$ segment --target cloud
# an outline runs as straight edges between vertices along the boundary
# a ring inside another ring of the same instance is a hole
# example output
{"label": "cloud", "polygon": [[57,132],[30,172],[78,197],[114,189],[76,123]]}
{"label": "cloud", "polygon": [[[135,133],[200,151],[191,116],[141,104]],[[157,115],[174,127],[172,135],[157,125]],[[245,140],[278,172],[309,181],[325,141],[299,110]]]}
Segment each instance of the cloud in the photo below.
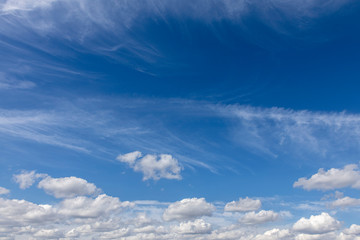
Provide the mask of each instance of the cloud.
{"label": "cloud", "polygon": [[259,224],[277,220],[279,216],[279,214],[271,210],[267,211],[268,210],[262,210],[256,213],[254,211],[252,212],[246,213],[243,217],[239,219],[240,222],[246,224]]}
{"label": "cloud", "polygon": [[261,208],[261,201],[258,199],[253,199],[246,197],[245,199],[239,198],[239,201],[233,201],[226,204],[224,208],[224,211],[233,212],[238,212],[255,211]]}
{"label": "cloud", "polygon": [[58,239],[64,237],[63,233],[61,232],[57,229],[42,229],[34,233],[34,237],[36,237],[36,239]]}
{"label": "cloud", "polygon": [[358,164],[350,164],[341,169],[332,168],[327,171],[321,168],[318,172],[309,178],[310,179],[302,178],[298,179],[293,185],[295,187],[301,187],[307,190],[330,190],[348,187],[360,189],[360,171],[358,171]]}
{"label": "cloud", "polygon": [[45,190],[46,193],[54,196],[57,198],[71,198],[77,196],[90,195],[94,195],[99,194],[101,190],[96,187],[93,183],[89,183],[85,180],[80,178],[74,177],[57,178],[53,178],[48,176],[40,181],[38,185],[38,188]]}
{"label": "cloud", "polygon": [[275,228],[270,230],[269,230],[265,232],[262,234],[257,235],[254,239],[255,240],[277,240],[286,239],[290,239],[290,236],[291,238],[293,234],[287,229],[283,229],[281,230],[277,228]]}
{"label": "cloud", "polygon": [[309,219],[305,218],[304,217],[299,220],[293,225],[293,229],[294,231],[306,234],[322,234],[331,232],[339,229],[341,225],[341,223],[332,217],[327,213],[324,212],[319,215],[311,215]]}
{"label": "cloud", "polygon": [[8,189],[1,187],[0,188],[0,195],[4,195],[9,193],[10,191]]}
{"label": "cloud", "polygon": [[59,213],[67,216],[81,218],[97,218],[101,216],[105,216],[112,213],[117,210],[121,208],[134,207],[134,203],[128,202],[120,202],[118,198],[112,197],[105,194],[101,194],[95,198],[91,198],[82,196],[76,197],[77,198],[66,199],[61,202],[59,206]]}
{"label": "cloud", "polygon": [[122,162],[126,163],[137,172],[142,172],[144,181],[149,179],[158,180],[162,178],[169,179],[176,179],[180,181],[181,177],[180,173],[182,169],[177,160],[170,155],[166,154],[154,155],[148,154],[141,158],[139,158],[143,155],[139,151],[135,151],[130,153],[118,156],[117,159]]}
{"label": "cloud", "polygon": [[5,89],[3,90],[18,89],[29,89],[35,87],[36,85],[34,82],[28,81],[11,79],[7,78],[5,74],[2,74],[0,71],[0,90]]}
{"label": "cloud", "polygon": [[212,214],[215,210],[215,206],[211,204],[206,202],[204,198],[187,198],[180,201],[170,204],[163,214],[163,218],[165,221],[180,220],[186,220],[198,218],[204,216],[211,216]]}
{"label": "cloud", "polygon": [[134,166],[135,165],[135,161],[142,156],[142,153],[138,151],[133,151],[135,152],[131,152],[123,155],[120,155],[116,158],[121,162],[123,162],[129,164],[130,166]]}
{"label": "cloud", "polygon": [[343,208],[347,207],[360,206],[360,199],[356,199],[348,197],[345,197],[338,199],[334,201],[329,205],[332,207],[338,207]]}
{"label": "cloud", "polygon": [[210,233],[211,231],[211,224],[207,223],[202,219],[197,219],[193,221],[181,222],[179,226],[174,226],[171,231],[176,232],[182,234],[203,234]]}
{"label": "cloud", "polygon": [[24,226],[28,224],[34,224],[32,225],[41,224],[45,224],[49,221],[57,221],[56,210],[50,205],[40,205],[29,202],[24,200],[20,200],[14,199],[13,200],[0,198],[0,225],[5,226]]}
{"label": "cloud", "polygon": [[23,170],[20,174],[14,175],[13,176],[14,181],[20,185],[18,186],[22,189],[24,189],[28,188],[33,185],[36,180],[40,178],[43,178],[47,176],[46,174],[39,174],[34,171],[27,171]]}
{"label": "cloud", "polygon": [[351,227],[346,229],[342,232],[348,235],[359,236],[360,236],[360,225],[353,224],[350,226]]}
{"label": "cloud", "polygon": [[58,0],[40,0],[36,1],[20,0],[6,0],[6,2],[0,7],[2,7],[1,10],[5,12],[17,11],[21,10],[23,11],[27,11],[32,10],[36,8],[43,8],[51,6],[51,4]]}

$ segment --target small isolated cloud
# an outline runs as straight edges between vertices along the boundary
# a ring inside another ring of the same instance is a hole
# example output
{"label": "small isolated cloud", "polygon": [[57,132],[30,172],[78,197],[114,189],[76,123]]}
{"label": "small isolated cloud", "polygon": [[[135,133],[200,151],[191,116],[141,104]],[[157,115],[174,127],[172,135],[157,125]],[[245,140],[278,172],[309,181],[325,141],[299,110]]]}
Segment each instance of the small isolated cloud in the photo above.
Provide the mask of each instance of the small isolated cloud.
{"label": "small isolated cloud", "polygon": [[331,207],[335,207],[334,208],[338,207],[343,208],[347,207],[360,206],[360,199],[356,199],[349,197],[344,197],[336,200],[331,203]]}
{"label": "small isolated cloud", "polygon": [[121,162],[127,163],[130,167],[134,169],[134,171],[143,173],[143,180],[150,180],[148,179],[158,180],[162,178],[169,179],[176,179],[180,180],[182,178],[180,174],[182,168],[179,164],[177,160],[168,154],[164,154],[156,155],[148,154],[141,158],[142,154],[138,151],[118,156],[117,159]]}
{"label": "small isolated cloud", "polygon": [[163,215],[163,219],[166,221],[179,220],[186,220],[195,219],[204,216],[211,216],[212,214],[215,210],[215,206],[211,204],[206,202],[204,198],[187,198],[180,201],[175,202],[169,205],[169,206],[165,211]]}
{"label": "small isolated cloud", "polygon": [[132,207],[134,206],[134,203],[129,202],[125,201],[126,202],[120,202],[119,198],[108,196],[105,194],[101,194],[95,198],[91,198],[83,196],[75,197],[77,198],[66,199],[60,203],[59,209],[59,213],[66,216],[82,218],[95,218],[106,215],[112,212],[121,208]]}
{"label": "small isolated cloud", "polygon": [[319,171],[308,179],[304,178],[301,178],[292,185],[295,187],[301,187],[306,190],[330,190],[348,187],[359,189],[360,187],[360,172],[358,169],[358,165],[354,164],[350,164],[341,169],[332,168],[327,171],[321,168]]}
{"label": "small isolated cloud", "polygon": [[76,196],[93,195],[99,194],[101,190],[96,187],[93,183],[89,183],[85,180],[80,178],[75,177],[55,178],[49,176],[39,181],[38,188],[42,189],[48,194],[53,196],[57,198],[71,198]]}
{"label": "small isolated cloud", "polygon": [[24,189],[28,188],[33,185],[36,180],[40,178],[43,178],[47,176],[46,174],[41,174],[37,173],[34,171],[27,171],[23,170],[20,174],[14,175],[13,176],[14,181],[20,185],[18,186],[22,189]]}
{"label": "small isolated cloud", "polygon": [[261,208],[261,201],[258,199],[252,199],[247,197],[244,199],[240,198],[239,201],[233,201],[226,204],[224,208],[224,211],[231,212],[240,212],[255,211]]}
{"label": "small isolated cloud", "polygon": [[181,222],[178,226],[174,226],[172,229],[172,232],[175,232],[181,234],[203,234],[210,233],[211,231],[211,224],[210,224],[206,222],[202,219],[197,219],[194,221]]}
{"label": "small isolated cloud", "polygon": [[327,213],[324,212],[319,215],[310,215],[312,216],[308,219],[303,217],[299,220],[293,225],[293,229],[294,231],[306,234],[323,234],[331,232],[339,229],[341,225],[342,224]]}
{"label": "small isolated cloud", "polygon": [[279,214],[271,210],[267,211],[268,210],[262,210],[257,213],[253,211],[253,212],[246,213],[243,217],[239,219],[240,222],[246,224],[259,224],[263,223],[277,220],[279,216]]}
{"label": "small isolated cloud", "polygon": [[8,189],[1,187],[0,188],[0,195],[4,195],[9,193],[10,191]]}

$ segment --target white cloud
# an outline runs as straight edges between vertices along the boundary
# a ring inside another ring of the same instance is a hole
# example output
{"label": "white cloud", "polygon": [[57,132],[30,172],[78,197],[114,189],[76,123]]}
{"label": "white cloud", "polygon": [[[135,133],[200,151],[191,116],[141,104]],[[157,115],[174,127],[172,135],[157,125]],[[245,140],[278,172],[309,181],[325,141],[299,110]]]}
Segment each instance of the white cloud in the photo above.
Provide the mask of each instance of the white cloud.
{"label": "white cloud", "polygon": [[317,234],[307,234],[301,233],[297,235],[296,234],[295,240],[330,240],[328,239],[334,240],[338,238],[337,234],[333,232],[329,232],[331,233]]}
{"label": "white cloud", "polygon": [[301,178],[296,181],[293,186],[296,187],[301,187],[307,190],[330,190],[348,187],[359,189],[360,187],[360,171],[358,171],[358,165],[354,164],[350,164],[341,169],[332,168],[327,171],[323,169],[319,169],[318,173],[315,174],[308,179],[304,178]]}
{"label": "white cloud", "polygon": [[135,152],[131,152],[123,155],[120,155],[116,158],[121,162],[123,162],[129,164],[130,166],[134,166],[135,165],[135,161],[142,156],[142,153],[139,151],[133,151]]}
{"label": "white cloud", "polygon": [[306,234],[322,234],[337,230],[338,230],[342,224],[327,213],[324,212],[319,215],[311,215],[310,219],[304,218],[302,218],[296,222],[293,226],[294,231]]}
{"label": "white cloud", "polygon": [[168,154],[160,154],[159,156],[155,155],[148,154],[141,158],[140,157],[142,156],[141,152],[136,151],[130,153],[118,156],[117,159],[122,162],[127,163],[130,167],[134,169],[134,171],[143,173],[143,180],[150,180],[148,179],[158,180],[162,178],[169,179],[176,179],[180,180],[182,178],[180,174],[182,168],[179,164],[177,160]]}
{"label": "white cloud", "polygon": [[34,171],[25,171],[23,170],[20,174],[14,175],[13,176],[14,181],[20,185],[18,186],[22,189],[24,189],[28,188],[33,185],[36,180],[47,176],[46,174],[39,174]]}
{"label": "white cloud", "polygon": [[0,188],[0,195],[4,195],[9,193],[10,191],[8,189],[1,187]]}
{"label": "white cloud", "polygon": [[48,7],[54,2],[58,0],[39,0],[35,1],[27,0],[6,0],[6,1],[2,6],[1,10],[5,12],[8,12],[20,10],[32,10],[35,8],[41,8]]}
{"label": "white cloud", "polygon": [[210,233],[211,231],[211,224],[210,224],[206,222],[202,219],[197,219],[193,221],[181,222],[178,226],[174,226],[172,229],[172,231],[177,233],[184,234],[203,234]]}
{"label": "white cloud", "polygon": [[244,199],[240,198],[239,201],[233,201],[226,204],[224,208],[224,211],[233,212],[238,212],[255,211],[261,208],[261,201],[258,199],[252,199],[247,197]]}
{"label": "white cloud", "polygon": [[343,208],[345,207],[360,206],[360,199],[356,199],[348,197],[342,197],[344,198],[340,198],[334,201],[330,204],[332,208],[333,207],[339,207]]}
{"label": "white cloud", "polygon": [[38,188],[44,189],[46,193],[54,196],[57,198],[71,198],[76,196],[89,195],[94,195],[100,193],[101,190],[96,187],[93,183],[89,183],[85,180],[80,178],[74,177],[57,178],[53,178],[48,176],[40,181],[38,185]]}
{"label": "white cloud", "polygon": [[265,232],[262,234],[257,235],[254,239],[255,240],[277,240],[286,239],[290,239],[291,236],[292,238],[292,233],[287,229],[283,229],[281,230],[277,228],[275,228],[270,230],[269,230]]}
{"label": "white cloud", "polygon": [[175,202],[169,205],[169,206],[165,211],[163,215],[163,219],[166,221],[179,220],[186,220],[198,218],[202,216],[211,216],[215,209],[214,205],[211,204],[206,202],[204,198],[187,198],[180,201]]}
{"label": "white cloud", "polygon": [[360,236],[360,225],[353,224],[350,226],[351,227],[346,229],[342,232],[348,235],[359,236]]}
{"label": "white cloud", "polygon": [[279,214],[271,210],[267,211],[268,210],[262,210],[258,212],[257,213],[253,211],[253,212],[246,213],[243,217],[239,219],[240,222],[246,224],[259,224],[263,223],[277,220],[279,216]]}
{"label": "white cloud", "polygon": [[42,229],[34,233],[34,237],[36,237],[38,239],[58,239],[64,236],[62,232],[57,229]]}
{"label": "white cloud", "polygon": [[101,194],[95,198],[91,198],[83,196],[78,197],[70,199],[66,199],[61,202],[59,206],[59,213],[68,216],[82,218],[95,218],[109,214],[121,208],[133,207],[135,203],[127,202],[120,202],[118,198],[113,197],[105,195],[106,194]]}
{"label": "white cloud", "polygon": [[57,219],[56,210],[52,206],[48,205],[38,205],[24,200],[20,200],[12,199],[14,200],[0,198],[0,225],[7,225],[22,226],[28,224],[44,224],[50,221],[54,221]]}

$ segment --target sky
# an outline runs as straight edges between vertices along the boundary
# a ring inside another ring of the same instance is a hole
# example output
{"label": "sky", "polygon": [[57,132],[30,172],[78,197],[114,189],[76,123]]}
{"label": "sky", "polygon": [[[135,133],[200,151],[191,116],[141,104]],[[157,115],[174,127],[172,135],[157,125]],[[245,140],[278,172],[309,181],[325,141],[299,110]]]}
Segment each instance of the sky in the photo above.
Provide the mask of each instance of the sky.
{"label": "sky", "polygon": [[360,93],[360,2],[353,0],[268,0],[193,0],[147,0],[0,0],[0,239],[57,239],[61,240],[84,239],[156,239],[297,240],[360,240]]}

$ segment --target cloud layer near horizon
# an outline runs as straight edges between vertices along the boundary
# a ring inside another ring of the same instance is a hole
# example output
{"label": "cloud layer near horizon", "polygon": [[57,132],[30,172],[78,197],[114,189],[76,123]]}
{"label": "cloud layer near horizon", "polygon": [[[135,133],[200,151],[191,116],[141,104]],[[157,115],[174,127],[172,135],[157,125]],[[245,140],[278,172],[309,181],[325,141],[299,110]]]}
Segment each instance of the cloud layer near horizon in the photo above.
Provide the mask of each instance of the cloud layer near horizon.
{"label": "cloud layer near horizon", "polygon": [[[11,239],[16,237],[42,239],[93,239],[145,239],[222,239],[264,240],[317,239],[335,239],[339,240],[360,238],[359,230],[360,226],[354,224],[339,231],[343,224],[328,213],[324,212],[318,215],[313,215],[308,218],[303,217],[293,223],[291,228],[286,227],[290,224],[278,218],[282,215],[271,210],[251,211],[261,206],[261,201],[246,197],[220,206],[209,203],[203,198],[189,198],[171,203],[162,203],[154,201],[121,201],[116,197],[95,193],[96,186],[83,179],[75,177],[53,178],[47,174],[42,174],[42,180],[36,179],[37,172],[33,171],[23,171],[19,174],[14,176],[14,180],[21,179],[31,176],[35,177],[34,182],[39,181],[38,187],[43,189],[52,196],[65,198],[56,203],[50,204],[38,204],[27,201],[7,198],[0,198],[0,236]],[[246,212],[239,215],[228,215],[230,209],[233,212]],[[84,185],[85,192],[80,193],[77,186]],[[266,225],[267,222],[277,221],[277,224]],[[18,182],[21,188],[23,182]],[[3,193],[8,194],[9,190]],[[94,196],[85,196],[91,194]]]}

